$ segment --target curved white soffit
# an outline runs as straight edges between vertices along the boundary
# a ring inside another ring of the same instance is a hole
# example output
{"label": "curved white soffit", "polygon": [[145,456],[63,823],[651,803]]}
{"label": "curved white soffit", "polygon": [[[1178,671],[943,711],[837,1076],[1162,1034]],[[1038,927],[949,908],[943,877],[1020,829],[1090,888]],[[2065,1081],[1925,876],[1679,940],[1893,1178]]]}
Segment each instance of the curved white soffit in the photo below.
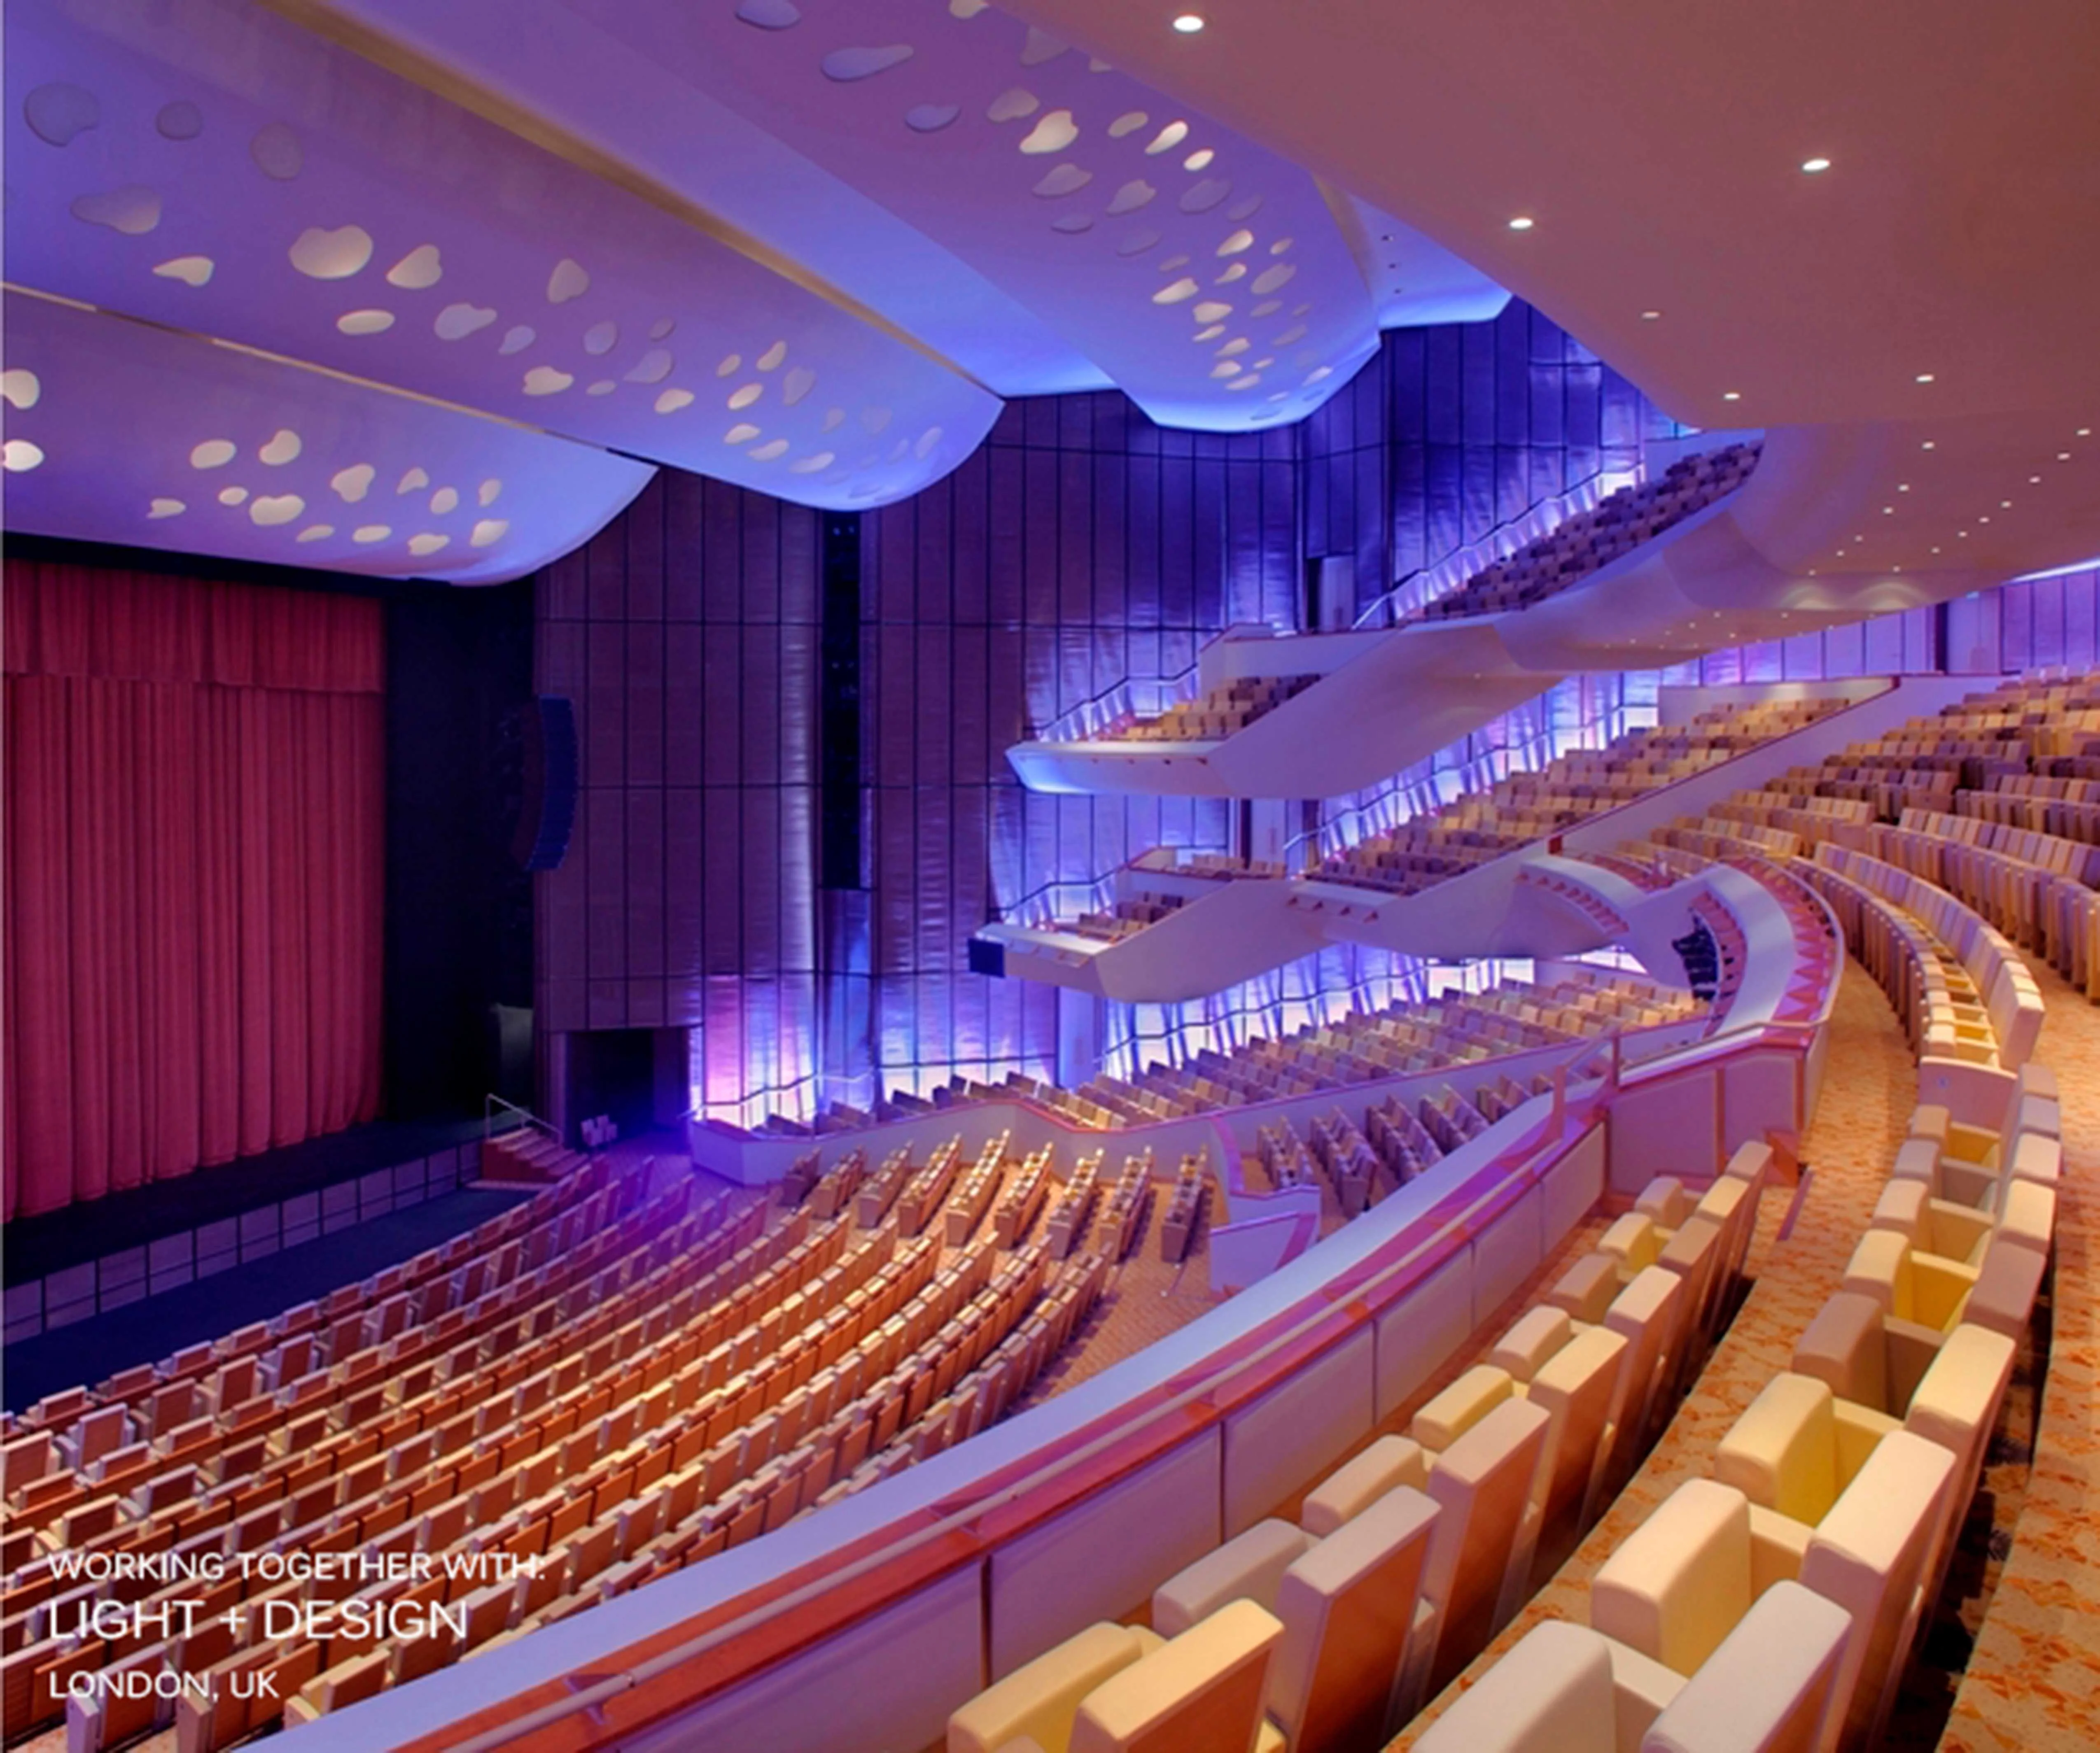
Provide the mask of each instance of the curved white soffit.
{"label": "curved white soffit", "polygon": [[1378,315],[1363,277],[1314,178],[1300,168],[1005,14],[962,0],[949,7],[907,0],[573,0],[572,10],[931,237],[1043,320],[1164,425],[1240,431],[1298,421],[1334,393],[1376,350]]}
{"label": "curved white soffit", "polygon": [[579,546],[638,494],[655,470],[640,461],[100,312],[12,293],[6,297],[7,521],[11,530],[390,577],[427,577],[464,584],[494,584],[523,575]]}
{"label": "curved white soffit", "polygon": [[139,0],[118,0],[97,11],[103,32],[18,7],[8,15],[7,265],[17,283],[453,402],[823,508],[882,504],[917,491],[969,455],[997,415],[997,399],[945,364],[699,228],[342,48],[236,0],[201,0],[170,15]]}

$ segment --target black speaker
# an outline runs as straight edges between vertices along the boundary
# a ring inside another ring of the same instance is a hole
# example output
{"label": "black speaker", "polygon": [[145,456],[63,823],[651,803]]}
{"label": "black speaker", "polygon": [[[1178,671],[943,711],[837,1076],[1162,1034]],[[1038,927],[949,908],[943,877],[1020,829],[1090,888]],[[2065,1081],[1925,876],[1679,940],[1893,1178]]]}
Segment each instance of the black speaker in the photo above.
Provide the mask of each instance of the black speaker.
{"label": "black speaker", "polygon": [[1005,945],[997,940],[973,936],[966,944],[967,965],[969,972],[1000,978],[1005,977]]}
{"label": "black speaker", "polygon": [[523,715],[520,726],[522,766],[521,806],[510,848],[516,861],[527,872],[558,869],[567,853],[574,828],[579,780],[578,739],[572,702],[566,697],[539,696]]}

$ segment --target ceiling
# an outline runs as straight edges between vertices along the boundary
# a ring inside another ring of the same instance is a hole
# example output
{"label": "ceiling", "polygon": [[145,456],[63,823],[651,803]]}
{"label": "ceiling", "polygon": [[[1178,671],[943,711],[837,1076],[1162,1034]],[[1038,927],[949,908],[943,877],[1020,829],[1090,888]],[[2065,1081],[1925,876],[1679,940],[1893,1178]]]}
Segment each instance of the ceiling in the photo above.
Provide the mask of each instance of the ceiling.
{"label": "ceiling", "polygon": [[[1381,327],[1490,316],[1515,290],[1695,425],[1763,428],[1773,436],[1738,519],[1767,556],[1832,600],[1929,601],[1994,575],[2072,563],[2100,547],[2100,360],[2089,331],[2100,265],[2100,15],[2086,0],[2032,0],[2016,15],[1930,0],[1890,13],[1864,0],[1775,0],[1756,9],[1520,3],[1399,9],[1368,1],[1198,0],[1204,29],[1171,29],[1179,6],[1091,0],[19,0],[7,12],[9,526],[468,584],[518,575],[583,540],[664,463],[827,509],[879,506],[917,491],[969,453],[1007,396],[1118,385],[1166,425],[1239,431],[1302,419],[1372,354]],[[494,518],[465,491],[483,447],[533,490],[531,514]],[[264,452],[286,430],[300,439],[301,491]],[[386,516],[330,482],[395,482]]]}
{"label": "ceiling", "polygon": [[[1403,8],[1369,1],[1189,0],[1188,7],[1106,0],[1015,0],[1014,8],[1383,209],[1538,306],[1690,424],[1762,426],[1777,439],[1745,494],[1740,518],[1776,562],[1822,579],[1893,581],[1918,601],[1968,587],[1978,563],[2002,575],[2067,564],[2100,549],[2100,11],[2086,0],[2036,0],[2013,10],[1948,0],[1768,0],[1757,7],[1659,6],[1605,0],[1574,7],[1514,0]],[[1204,16],[1198,33],[1170,28],[1183,9]]]}
{"label": "ceiling", "polygon": [[[1006,396],[1118,385],[1162,425],[1242,431],[1302,419],[1371,357],[1381,325],[1492,315],[1509,295],[1445,249],[1255,143],[978,0],[354,0],[21,1],[7,11],[8,522],[13,528],[469,584],[515,576],[578,544],[666,463],[828,509],[879,506],[923,489],[975,448]],[[536,491],[531,517],[483,518],[465,487],[478,442]],[[383,514],[330,484],[407,481]],[[293,492],[268,447],[293,433],[307,491]]]}

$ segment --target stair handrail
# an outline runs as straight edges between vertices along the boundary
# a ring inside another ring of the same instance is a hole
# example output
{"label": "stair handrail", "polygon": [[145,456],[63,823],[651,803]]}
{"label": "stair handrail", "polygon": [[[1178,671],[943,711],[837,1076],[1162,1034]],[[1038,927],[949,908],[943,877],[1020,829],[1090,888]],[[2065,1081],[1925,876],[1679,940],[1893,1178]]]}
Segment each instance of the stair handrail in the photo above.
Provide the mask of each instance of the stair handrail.
{"label": "stair handrail", "polygon": [[565,1143],[558,1130],[550,1123],[526,1108],[489,1092],[484,1095],[483,1138],[485,1143],[495,1137],[494,1126],[497,1109],[514,1117],[529,1128],[535,1128],[558,1145]]}

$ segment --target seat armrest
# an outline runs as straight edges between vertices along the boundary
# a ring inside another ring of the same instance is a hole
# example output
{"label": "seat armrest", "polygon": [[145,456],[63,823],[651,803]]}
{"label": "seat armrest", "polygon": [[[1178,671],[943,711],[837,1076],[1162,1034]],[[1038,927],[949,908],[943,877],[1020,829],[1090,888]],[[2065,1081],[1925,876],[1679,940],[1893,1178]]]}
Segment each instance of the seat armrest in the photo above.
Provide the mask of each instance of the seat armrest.
{"label": "seat armrest", "polygon": [[1840,1493],[1849,1484],[1883,1436],[1903,1427],[1900,1421],[1877,1409],[1842,1399],[1833,1402],[1837,1442],[1837,1466]]}
{"label": "seat armrest", "polygon": [[1616,1753],[1639,1753],[1648,1730],[1685,1685],[1684,1677],[1627,1645],[1607,1637],[1613,1686]]}
{"label": "seat armrest", "polygon": [[1995,1227],[1993,1216],[1975,1208],[1935,1198],[1928,1205],[1934,1253],[1958,1262],[1973,1263],[1979,1243]]}
{"label": "seat armrest", "polygon": [[1808,1525],[1754,1504],[1749,1506],[1752,1594],[1754,1601],[1776,1582],[1797,1580],[1814,1530]]}
{"label": "seat armrest", "polygon": [[1888,1381],[1888,1404],[1907,1408],[1918,1384],[1937,1357],[1946,1335],[1944,1329],[1929,1328],[1913,1322],[1889,1317],[1884,1319],[1883,1329]]}
{"label": "seat armrest", "polygon": [[1945,1331],[1957,1321],[1962,1306],[1979,1277],[1979,1267],[1966,1262],[1914,1249],[1912,1255],[1913,1306],[1921,1324]]}

